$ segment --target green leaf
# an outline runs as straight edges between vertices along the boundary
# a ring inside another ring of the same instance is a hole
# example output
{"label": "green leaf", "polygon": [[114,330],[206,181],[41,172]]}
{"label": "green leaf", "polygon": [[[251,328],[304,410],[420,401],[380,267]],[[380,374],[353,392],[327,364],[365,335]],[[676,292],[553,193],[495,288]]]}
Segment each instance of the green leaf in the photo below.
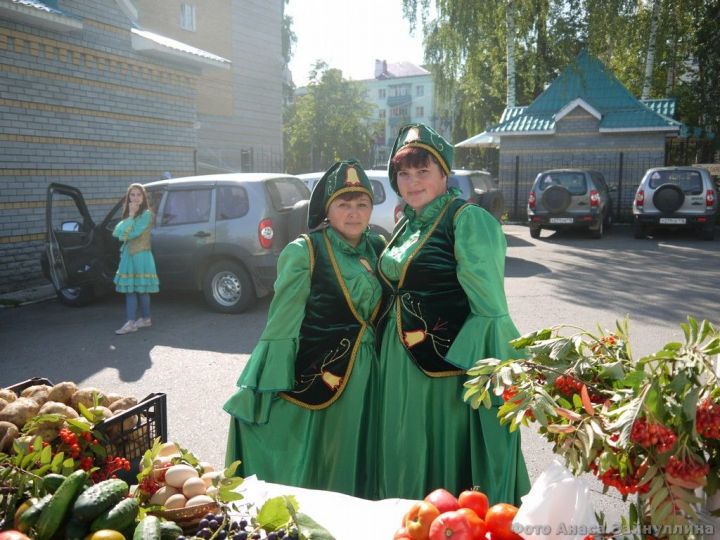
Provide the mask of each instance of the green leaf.
{"label": "green leaf", "polygon": [[309,516],[299,511],[295,516],[295,524],[297,525],[300,537],[309,540],[335,540],[335,537],[326,529]]}
{"label": "green leaf", "polygon": [[685,421],[693,422],[695,419],[698,402],[699,395],[701,391],[701,388],[695,387],[688,392],[683,401],[682,408],[683,414]]}
{"label": "green leaf", "polygon": [[548,328],[543,329],[525,334],[509,342],[516,349],[522,349],[527,347],[533,344],[538,341],[547,340],[552,334],[552,330]]}
{"label": "green leaf", "polygon": [[259,526],[270,532],[286,526],[291,519],[291,515],[287,507],[286,496],[278,496],[266,500],[257,515],[257,519]]}
{"label": "green leaf", "polygon": [[50,464],[52,460],[52,448],[49,444],[48,446],[44,447],[41,452],[40,455],[40,463],[43,464]]}
{"label": "green leaf", "polygon": [[602,379],[617,380],[622,380],[625,376],[625,371],[622,362],[619,361],[607,364],[604,364],[601,369],[599,374]]}
{"label": "green leaf", "polygon": [[228,478],[236,476],[236,472],[241,462],[240,460],[236,460],[231,463],[223,472],[223,477]]}
{"label": "green leaf", "polygon": [[231,477],[229,478],[222,478],[219,483],[219,487],[231,490],[235,489],[244,483],[244,479],[240,477]]}
{"label": "green leaf", "polygon": [[672,511],[673,507],[673,503],[669,500],[665,498],[657,506],[652,512],[652,519],[653,523],[663,524]]}

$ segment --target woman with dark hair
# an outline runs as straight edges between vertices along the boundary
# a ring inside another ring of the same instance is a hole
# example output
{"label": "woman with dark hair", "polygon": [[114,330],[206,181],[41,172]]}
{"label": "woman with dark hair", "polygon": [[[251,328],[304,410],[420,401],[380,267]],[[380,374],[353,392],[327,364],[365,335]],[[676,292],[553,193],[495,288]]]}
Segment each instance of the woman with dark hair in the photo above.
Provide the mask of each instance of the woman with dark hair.
{"label": "woman with dark hair", "polygon": [[302,235],[284,248],[278,260],[278,275],[265,329],[237,383],[238,388],[223,408],[232,416],[225,462],[242,461],[238,473],[242,476],[256,474],[261,480],[303,487],[336,491],[367,498],[376,498],[375,458],[377,446],[376,388],[377,370],[374,324],[379,311],[382,291],[374,270],[385,240],[367,230],[374,200],[371,185],[364,171],[356,161],[337,162],[327,171],[311,193],[308,223],[311,233]]}
{"label": "woman with dark hair", "polygon": [[[114,280],[117,292],[126,294],[126,323],[115,333],[121,335],[137,331],[137,329],[151,326],[150,301],[149,293],[159,293],[159,281],[151,248],[151,231],[154,219],[154,215],[148,205],[147,193],[141,184],[134,183],[129,186],[123,203],[122,218],[113,231],[113,236],[121,240],[120,261]],[[141,317],[136,319],[139,304]]]}
{"label": "woman with dark hair", "polygon": [[521,496],[529,490],[529,480],[521,450],[519,431],[510,433],[506,426],[501,426],[496,415],[501,399],[494,399],[493,408],[475,410],[462,400],[466,370],[483,358],[510,358],[515,352],[508,342],[519,335],[508,313],[503,283],[506,242],[499,223],[486,211],[457,197],[461,193],[447,184],[453,157],[453,146],[428,126],[415,124],[402,127],[395,142],[388,167],[391,185],[407,204],[393,236],[381,256],[377,269],[387,297],[381,322],[380,372],[379,497],[420,498],[439,486],[455,493],[478,485],[492,503],[503,502],[519,505]]}

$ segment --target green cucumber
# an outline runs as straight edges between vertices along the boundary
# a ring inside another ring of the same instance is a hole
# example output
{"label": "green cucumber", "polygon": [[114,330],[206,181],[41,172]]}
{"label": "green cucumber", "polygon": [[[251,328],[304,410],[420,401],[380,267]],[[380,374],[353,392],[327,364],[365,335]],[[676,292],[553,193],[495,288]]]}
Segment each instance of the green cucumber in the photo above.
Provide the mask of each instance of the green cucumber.
{"label": "green cucumber", "polygon": [[149,515],[139,522],[135,529],[133,536],[133,540],[160,540],[160,520],[157,516]]}
{"label": "green cucumber", "polygon": [[64,538],[67,540],[84,540],[89,532],[88,524],[73,517],[66,523],[65,529],[65,534]]}
{"label": "green cucumber", "polygon": [[184,534],[182,528],[176,523],[174,521],[162,520],[160,524],[160,530],[161,540],[173,540],[180,536]]}
{"label": "green cucumber", "polygon": [[26,533],[35,526],[43,510],[47,505],[52,497],[52,494],[48,494],[35,502],[19,515],[15,524],[15,527],[21,532]]}
{"label": "green cucumber", "polygon": [[139,503],[137,499],[133,498],[125,498],[108,510],[104,512],[94,519],[90,526],[91,533],[103,529],[107,529],[122,530],[134,522],[139,512]]}
{"label": "green cucumber", "polygon": [[118,479],[108,479],[92,486],[85,490],[77,499],[73,507],[73,517],[82,521],[91,522],[102,513],[116,505],[117,503],[126,497],[129,491],[129,486],[125,481]]}
{"label": "green cucumber", "polygon": [[65,479],[66,477],[60,474],[51,473],[44,476],[42,480],[43,487],[45,488],[48,493],[54,493],[58,489]]}
{"label": "green cucumber", "polygon": [[70,474],[63,482],[53,495],[47,505],[42,511],[36,525],[37,538],[40,540],[49,540],[58,530],[68,510],[72,505],[83,487],[87,478],[87,473],[83,470],[77,470]]}

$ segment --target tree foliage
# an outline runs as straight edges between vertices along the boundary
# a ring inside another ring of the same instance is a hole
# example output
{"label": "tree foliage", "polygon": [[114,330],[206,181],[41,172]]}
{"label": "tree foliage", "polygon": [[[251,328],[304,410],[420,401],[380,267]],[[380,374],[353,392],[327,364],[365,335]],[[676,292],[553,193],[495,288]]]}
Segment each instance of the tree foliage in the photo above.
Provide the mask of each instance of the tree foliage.
{"label": "tree foliage", "polygon": [[[425,59],[436,80],[439,101],[454,104],[454,140],[460,140],[479,132],[498,121],[506,104],[507,36],[507,9],[513,9],[516,94],[516,105],[529,105],[575,56],[584,48],[601,59],[634,95],[639,96],[642,89],[652,15],[653,2],[644,0],[403,0],[404,15],[412,27],[419,14],[422,21],[425,40]],[[720,65],[720,52],[717,23],[720,0],[658,0],[660,8],[649,98],[674,97],[678,99],[678,118],[692,126],[702,125],[717,132],[720,107],[717,83]]]}
{"label": "tree foliage", "polygon": [[340,70],[331,68],[324,62],[317,61],[310,73],[310,80],[305,94],[297,98],[289,108],[285,124],[285,147],[286,169],[294,173],[311,172],[325,170],[336,161],[340,159],[355,158],[369,167],[374,132],[377,127],[369,123],[368,119],[375,117],[374,105],[366,100],[364,88],[358,83],[344,79]]}

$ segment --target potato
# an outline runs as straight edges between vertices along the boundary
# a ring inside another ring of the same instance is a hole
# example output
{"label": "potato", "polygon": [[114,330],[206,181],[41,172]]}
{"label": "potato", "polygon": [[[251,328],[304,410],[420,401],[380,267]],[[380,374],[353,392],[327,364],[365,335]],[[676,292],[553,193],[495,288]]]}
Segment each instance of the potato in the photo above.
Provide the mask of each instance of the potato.
{"label": "potato", "polygon": [[66,405],[70,405],[73,394],[78,390],[77,386],[74,382],[64,381],[53,386],[48,397],[48,401],[60,402]]}
{"label": "potato", "polygon": [[96,395],[100,406],[107,406],[108,401],[106,396],[100,389],[90,387],[77,390],[71,397],[71,405],[74,409],[79,410],[79,403],[88,408],[89,408],[95,405],[94,399]]}
{"label": "potato", "polygon": [[113,412],[106,407],[102,406],[96,406],[94,407],[88,407],[88,410],[92,415],[94,419],[95,423],[98,423],[113,416]]}
{"label": "potato", "polygon": [[12,402],[16,400],[18,396],[11,390],[7,389],[0,389],[0,398],[3,399],[9,403]]}
{"label": "potato", "polygon": [[[114,422],[107,427],[107,435],[113,439],[122,432],[129,432],[137,425],[138,419],[138,415],[132,415],[119,422]],[[119,410],[115,411],[112,411],[112,419],[125,412],[124,410]]]}
{"label": "potato", "polygon": [[66,418],[76,418],[80,415],[73,409],[62,402],[46,401],[40,408],[38,415],[47,414],[57,414],[61,415]]}
{"label": "potato", "polygon": [[2,410],[9,402],[3,398],[0,398],[0,410]]}
{"label": "potato", "polygon": [[106,395],[108,402],[108,407],[119,400],[124,398],[124,396],[120,394],[111,392],[112,393],[107,393]]}
{"label": "potato", "polygon": [[7,405],[0,413],[0,421],[5,421],[13,423],[18,429],[22,429],[26,422],[37,414],[41,406],[37,402],[30,398],[24,397],[20,397],[15,401]]}
{"label": "potato", "polygon": [[0,421],[0,451],[8,450],[8,451],[12,448],[12,444],[14,440],[18,437],[19,431],[17,427],[13,423],[5,421]]}
{"label": "potato", "polygon": [[20,395],[22,397],[30,398],[36,401],[40,405],[44,404],[48,399],[52,387],[47,385],[33,385],[23,390]]}
{"label": "potato", "polygon": [[138,400],[134,397],[128,396],[129,397],[124,397],[114,402],[109,405],[109,409],[112,411],[116,411],[121,409],[126,410],[136,406],[138,404]]}

